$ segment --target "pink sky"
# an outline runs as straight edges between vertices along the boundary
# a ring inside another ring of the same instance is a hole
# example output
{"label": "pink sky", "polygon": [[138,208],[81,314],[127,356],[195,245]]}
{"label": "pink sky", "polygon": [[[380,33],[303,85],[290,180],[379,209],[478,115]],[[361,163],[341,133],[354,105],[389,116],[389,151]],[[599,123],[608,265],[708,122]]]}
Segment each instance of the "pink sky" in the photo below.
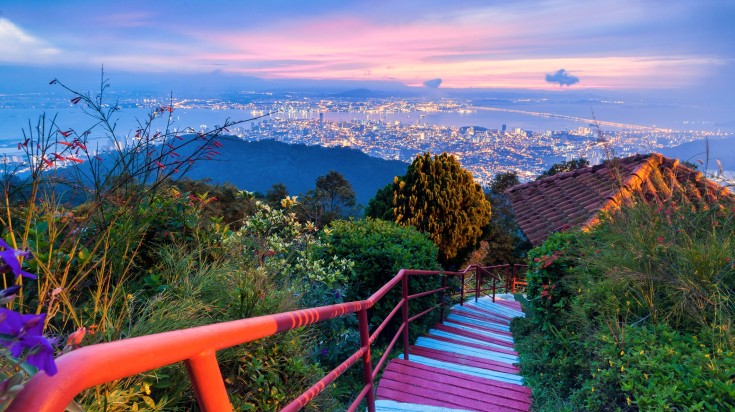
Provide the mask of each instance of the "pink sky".
{"label": "pink sky", "polygon": [[329,0],[302,2],[282,0],[260,4],[213,1],[202,4],[167,5],[134,1],[112,5],[81,1],[61,5],[10,0],[0,8],[0,65],[109,67],[121,71],[192,73],[216,70],[270,79],[309,79],[374,81],[392,80],[415,87],[429,79],[442,78],[441,87],[557,89],[561,86],[546,82],[545,75],[563,68],[581,81],[572,87],[624,89],[693,87],[714,82],[733,65],[732,23],[735,7],[708,0],[687,3],[627,0],[610,1],[465,1],[337,2]]}

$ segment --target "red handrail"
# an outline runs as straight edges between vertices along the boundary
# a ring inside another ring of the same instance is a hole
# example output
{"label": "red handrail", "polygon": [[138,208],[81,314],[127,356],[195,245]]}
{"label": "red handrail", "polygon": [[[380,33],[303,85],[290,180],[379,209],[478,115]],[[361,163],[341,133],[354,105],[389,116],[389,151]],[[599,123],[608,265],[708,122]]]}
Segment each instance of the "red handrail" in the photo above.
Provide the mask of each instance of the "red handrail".
{"label": "red handrail", "polygon": [[[402,270],[375,293],[365,300],[262,316],[92,345],[68,353],[55,360],[59,372],[51,378],[41,371],[31,379],[10,405],[10,410],[22,412],[60,412],[81,392],[88,388],[179,362],[184,361],[201,411],[216,412],[232,410],[216,357],[216,351],[308,325],[353,313],[358,313],[361,348],[285,407],[281,411],[298,411],[348,368],[362,358],[365,386],[348,410],[356,410],[363,399],[367,397],[368,411],[375,412],[374,380],[399,337],[403,336],[404,356],[409,359],[409,322],[431,311],[427,310],[409,319],[408,300],[448,290],[444,279],[441,288],[408,296],[408,276],[446,275],[464,277],[468,271],[480,272],[487,268],[472,265],[459,272],[412,270]],[[367,312],[394,287],[401,283],[402,299],[370,336]],[[371,345],[390,320],[397,314],[400,308],[402,312],[402,324],[373,371],[370,355]],[[464,299],[464,286],[460,296]]]}

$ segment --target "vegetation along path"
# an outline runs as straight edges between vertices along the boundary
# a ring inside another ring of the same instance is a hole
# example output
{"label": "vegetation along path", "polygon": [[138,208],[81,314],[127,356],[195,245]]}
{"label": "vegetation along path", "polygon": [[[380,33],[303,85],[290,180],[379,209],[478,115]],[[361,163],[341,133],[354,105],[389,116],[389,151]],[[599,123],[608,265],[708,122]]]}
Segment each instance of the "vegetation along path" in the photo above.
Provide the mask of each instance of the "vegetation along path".
{"label": "vegetation along path", "polygon": [[510,320],[515,317],[524,316],[519,303],[513,300],[512,295],[504,295],[493,302],[491,297],[484,297],[475,302],[473,298],[462,305],[455,305],[445,321],[437,324],[426,335],[419,338],[411,348],[407,360],[401,355],[388,364],[378,385],[376,410],[384,412],[415,411],[529,411],[531,402],[531,389],[522,385],[522,378],[519,373],[517,353],[513,349],[514,343],[509,328]]}

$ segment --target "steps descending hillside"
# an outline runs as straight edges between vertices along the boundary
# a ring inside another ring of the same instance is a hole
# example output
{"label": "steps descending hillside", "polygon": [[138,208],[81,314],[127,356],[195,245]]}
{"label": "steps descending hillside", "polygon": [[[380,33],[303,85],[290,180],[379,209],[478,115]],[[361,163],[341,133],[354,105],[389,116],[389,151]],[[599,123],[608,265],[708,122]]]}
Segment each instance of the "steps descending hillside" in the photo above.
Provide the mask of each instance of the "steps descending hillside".
{"label": "steps descending hillside", "polygon": [[519,373],[517,353],[513,349],[513,339],[509,329],[510,320],[514,317],[524,316],[519,303],[513,300],[512,295],[502,295],[493,303],[490,297],[481,298],[476,303],[473,298],[462,305],[455,305],[444,322],[438,324],[425,335],[419,338],[409,352],[409,360],[404,360],[402,354],[388,364],[378,385],[376,410],[384,412],[419,411],[435,412],[444,411],[529,411],[531,402],[531,390],[523,385],[523,380]]}

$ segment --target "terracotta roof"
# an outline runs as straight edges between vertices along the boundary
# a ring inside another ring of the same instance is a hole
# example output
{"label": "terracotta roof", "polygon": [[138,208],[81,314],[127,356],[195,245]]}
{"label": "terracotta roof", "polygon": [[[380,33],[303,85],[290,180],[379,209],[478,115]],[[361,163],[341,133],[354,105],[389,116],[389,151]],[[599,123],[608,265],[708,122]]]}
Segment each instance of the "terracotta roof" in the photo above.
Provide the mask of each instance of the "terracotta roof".
{"label": "terracotta roof", "polygon": [[674,194],[681,196],[688,202],[701,200],[703,196],[709,201],[724,196],[733,197],[727,189],[701,177],[702,173],[680,164],[678,160],[655,154],[638,155],[547,177],[539,180],[510,188],[507,192],[520,228],[534,246],[541,244],[549,234],[570,227],[588,228],[597,223],[599,212],[612,210],[624,203],[638,199],[659,203],[668,199]]}

